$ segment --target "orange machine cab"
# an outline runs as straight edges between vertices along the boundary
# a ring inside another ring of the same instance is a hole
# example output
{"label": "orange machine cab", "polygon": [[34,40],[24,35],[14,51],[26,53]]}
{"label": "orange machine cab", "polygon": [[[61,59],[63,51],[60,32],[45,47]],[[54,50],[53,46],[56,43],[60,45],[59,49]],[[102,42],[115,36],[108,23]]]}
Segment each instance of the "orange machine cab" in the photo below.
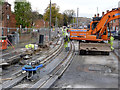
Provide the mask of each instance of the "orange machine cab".
{"label": "orange machine cab", "polygon": [[6,36],[0,36],[0,50],[8,49],[7,48],[7,43]]}

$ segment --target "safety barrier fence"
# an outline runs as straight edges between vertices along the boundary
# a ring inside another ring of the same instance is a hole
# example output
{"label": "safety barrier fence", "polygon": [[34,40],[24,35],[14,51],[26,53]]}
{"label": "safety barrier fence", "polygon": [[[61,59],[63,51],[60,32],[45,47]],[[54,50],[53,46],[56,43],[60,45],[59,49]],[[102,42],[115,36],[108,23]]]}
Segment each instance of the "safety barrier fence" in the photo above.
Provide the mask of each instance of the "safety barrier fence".
{"label": "safety barrier fence", "polygon": [[[50,29],[48,28],[40,28],[36,29],[32,28],[8,28],[10,29],[3,27],[3,29],[2,27],[3,33],[6,28],[7,30],[7,37],[8,39],[14,47],[15,49],[24,47],[26,44],[37,43],[39,43],[39,35],[44,35],[44,42],[49,41],[49,33]],[[57,32],[59,28],[54,28],[56,29],[51,29],[51,37],[54,38],[57,34]],[[9,43],[8,44],[7,50],[13,50],[13,49]]]}

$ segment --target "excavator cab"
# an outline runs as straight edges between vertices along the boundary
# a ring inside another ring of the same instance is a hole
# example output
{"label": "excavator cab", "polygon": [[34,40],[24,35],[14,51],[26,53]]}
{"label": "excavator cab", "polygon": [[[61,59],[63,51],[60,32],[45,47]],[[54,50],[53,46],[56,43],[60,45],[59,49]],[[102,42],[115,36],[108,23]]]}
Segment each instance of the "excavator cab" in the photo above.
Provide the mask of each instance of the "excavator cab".
{"label": "excavator cab", "polygon": [[109,40],[111,35],[111,33],[109,23],[108,23],[103,33],[102,38],[104,40]]}
{"label": "excavator cab", "polygon": [[98,23],[97,21],[96,21],[92,23],[92,29],[93,31],[96,27]]}

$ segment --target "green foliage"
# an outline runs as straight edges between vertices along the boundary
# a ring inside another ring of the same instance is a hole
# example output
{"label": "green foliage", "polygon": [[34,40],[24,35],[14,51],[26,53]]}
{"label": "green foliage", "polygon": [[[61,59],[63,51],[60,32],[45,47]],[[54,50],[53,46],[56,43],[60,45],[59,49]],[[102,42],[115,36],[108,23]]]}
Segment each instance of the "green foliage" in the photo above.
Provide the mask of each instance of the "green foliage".
{"label": "green foliage", "polygon": [[18,26],[22,25],[22,29],[23,28],[27,27],[25,26],[29,27],[32,21],[31,16],[32,16],[31,11],[31,5],[28,1],[27,3],[26,0],[23,0],[23,2],[19,2],[19,0],[16,0],[15,3],[14,12],[15,10],[14,14],[15,12],[16,18],[17,24],[16,22],[17,26]]}
{"label": "green foliage", "polygon": [[59,27],[63,26],[64,21],[63,20],[63,16],[60,12],[59,14],[59,17],[58,22],[57,22]]}
{"label": "green foliage", "polygon": [[75,11],[73,10],[66,10],[65,9],[64,14],[68,16],[67,17],[66,16],[68,24],[72,23],[73,21],[73,15],[75,15]]}
{"label": "green foliage", "polygon": [[34,22],[39,19],[43,19],[43,15],[41,14],[38,13],[40,12],[35,11],[33,12],[32,13],[32,22]]}
{"label": "green foliage", "polygon": [[43,19],[43,15],[41,14],[39,14],[38,17],[38,19]]}
{"label": "green foliage", "polygon": [[2,3],[6,1],[4,0],[0,0],[0,5],[4,4]]}
{"label": "green foliage", "polygon": [[[51,5],[51,16],[52,14],[51,19],[52,24],[54,24],[55,26],[56,22],[56,16],[57,18],[57,23],[59,27],[64,25],[65,26],[66,26],[71,23],[73,22],[73,16],[75,13],[75,11],[73,10],[65,10],[63,14],[59,13],[59,7],[55,4],[57,3],[55,3]],[[43,17],[45,21],[49,21],[50,19],[50,4],[45,10],[44,16]]]}
{"label": "green foliage", "polygon": [[67,26],[68,22],[68,17],[64,12],[63,16],[64,20],[63,18],[64,24],[62,25]]}
{"label": "green foliage", "polygon": [[[54,26],[56,21],[56,16],[58,20],[60,19],[59,8],[55,3],[51,5],[51,16],[52,14],[51,18],[51,22]],[[50,4],[45,10],[44,16],[43,17],[45,21],[49,21],[50,19]]]}

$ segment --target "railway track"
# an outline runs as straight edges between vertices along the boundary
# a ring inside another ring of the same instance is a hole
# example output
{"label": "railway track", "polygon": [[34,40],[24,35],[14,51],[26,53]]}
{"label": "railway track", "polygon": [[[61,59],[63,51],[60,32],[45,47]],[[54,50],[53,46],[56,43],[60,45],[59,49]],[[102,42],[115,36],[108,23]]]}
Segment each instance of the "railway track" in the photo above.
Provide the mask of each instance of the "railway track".
{"label": "railway track", "polygon": [[[34,82],[30,81],[26,81],[26,79],[24,79],[26,76],[26,74],[23,74],[21,75],[17,78],[16,78],[10,82],[7,82],[7,84],[4,83],[3,86],[3,88],[18,88],[18,86],[22,84],[24,85],[28,83],[29,83],[30,87],[29,85],[30,88],[35,88],[33,87],[38,88],[42,88],[46,86],[46,84],[48,88],[47,82],[51,82],[51,84],[55,82],[53,82],[54,81],[58,78],[57,77],[59,78],[67,68],[69,65],[73,57],[74,53],[74,46],[72,42],[71,44],[71,48],[69,52],[67,52],[65,56],[61,58],[59,57],[62,57],[60,56],[64,54],[63,48],[62,50],[64,43],[63,45],[63,41],[61,46],[60,44],[60,48],[55,52],[51,55],[42,61],[40,62],[44,63],[45,66],[41,69],[45,69],[44,68],[48,69],[51,63],[55,63],[57,60],[58,62],[55,64],[54,64],[52,68],[51,69],[50,71],[49,69],[47,73],[44,73],[44,76],[40,77],[40,79]],[[25,87],[23,88],[27,88],[29,86]],[[59,58],[61,59],[58,61],[58,59]],[[10,83],[15,82],[12,84]],[[52,79],[52,83],[51,80],[51,78]],[[51,86],[50,84],[49,87]]]}
{"label": "railway track", "polygon": [[[34,57],[34,59],[37,63],[38,62],[46,63],[44,62],[48,63],[48,61],[47,60],[53,57],[55,57],[55,56],[58,51],[59,50],[63,48],[63,46],[62,37],[58,42],[57,40],[57,44],[54,49],[50,50],[51,51],[44,53],[47,55],[42,56],[42,59],[39,55],[40,58],[36,58],[36,61]],[[11,86],[15,86],[14,85],[18,83],[15,83],[21,81],[25,76],[26,78],[26,74],[20,72],[22,72],[21,68],[17,73],[13,74],[13,77],[12,75],[11,80],[6,80],[8,81],[3,82],[3,88],[11,88]],[[49,55],[50,55],[50,56],[49,57]]]}
{"label": "railway track", "polygon": [[[36,61],[36,60],[40,60],[40,56],[44,56],[45,57],[46,55],[49,56],[50,55],[50,53],[53,53],[58,47],[57,47],[57,44],[61,40],[58,39],[54,42],[54,48],[50,48],[50,50],[44,51],[43,52],[40,51],[39,53],[44,53],[40,55],[38,54],[38,55],[34,55],[32,58],[29,59],[27,61],[31,62],[30,61]],[[17,64],[10,65],[9,67],[7,67],[7,70],[4,70],[3,73],[2,73],[3,75],[8,74],[10,72],[11,73],[11,72],[14,72],[14,74],[16,74],[22,71],[20,69],[21,69],[21,67],[23,67],[23,65],[20,65],[18,64],[19,62],[18,62],[19,60],[17,61],[18,63]],[[41,58],[42,60],[43,58]],[[24,61],[24,60],[21,60]],[[16,69],[17,66],[17,69]],[[19,57],[20,58],[20,56]],[[8,71],[6,72],[6,71]],[[15,72],[17,72],[15,73]]]}
{"label": "railway track", "polygon": [[61,77],[70,64],[74,56],[74,52],[75,48],[72,42],[71,45],[71,49],[70,50],[66,55],[62,61],[62,62],[59,63],[57,67],[55,67],[53,71],[41,79],[31,87],[30,86],[31,90],[33,89],[31,88],[50,88],[55,81]]}
{"label": "railway track", "polygon": [[[9,66],[16,63],[20,58],[21,55],[25,54],[25,50],[26,51],[23,47],[23,49],[19,49],[12,51],[8,53],[4,53],[3,55],[3,52],[0,56],[2,61],[2,63],[0,63],[0,66]],[[53,41],[55,42],[54,44],[55,46],[58,40],[59,40],[58,38],[56,42],[56,40]],[[33,53],[34,53],[34,52],[33,51]]]}

